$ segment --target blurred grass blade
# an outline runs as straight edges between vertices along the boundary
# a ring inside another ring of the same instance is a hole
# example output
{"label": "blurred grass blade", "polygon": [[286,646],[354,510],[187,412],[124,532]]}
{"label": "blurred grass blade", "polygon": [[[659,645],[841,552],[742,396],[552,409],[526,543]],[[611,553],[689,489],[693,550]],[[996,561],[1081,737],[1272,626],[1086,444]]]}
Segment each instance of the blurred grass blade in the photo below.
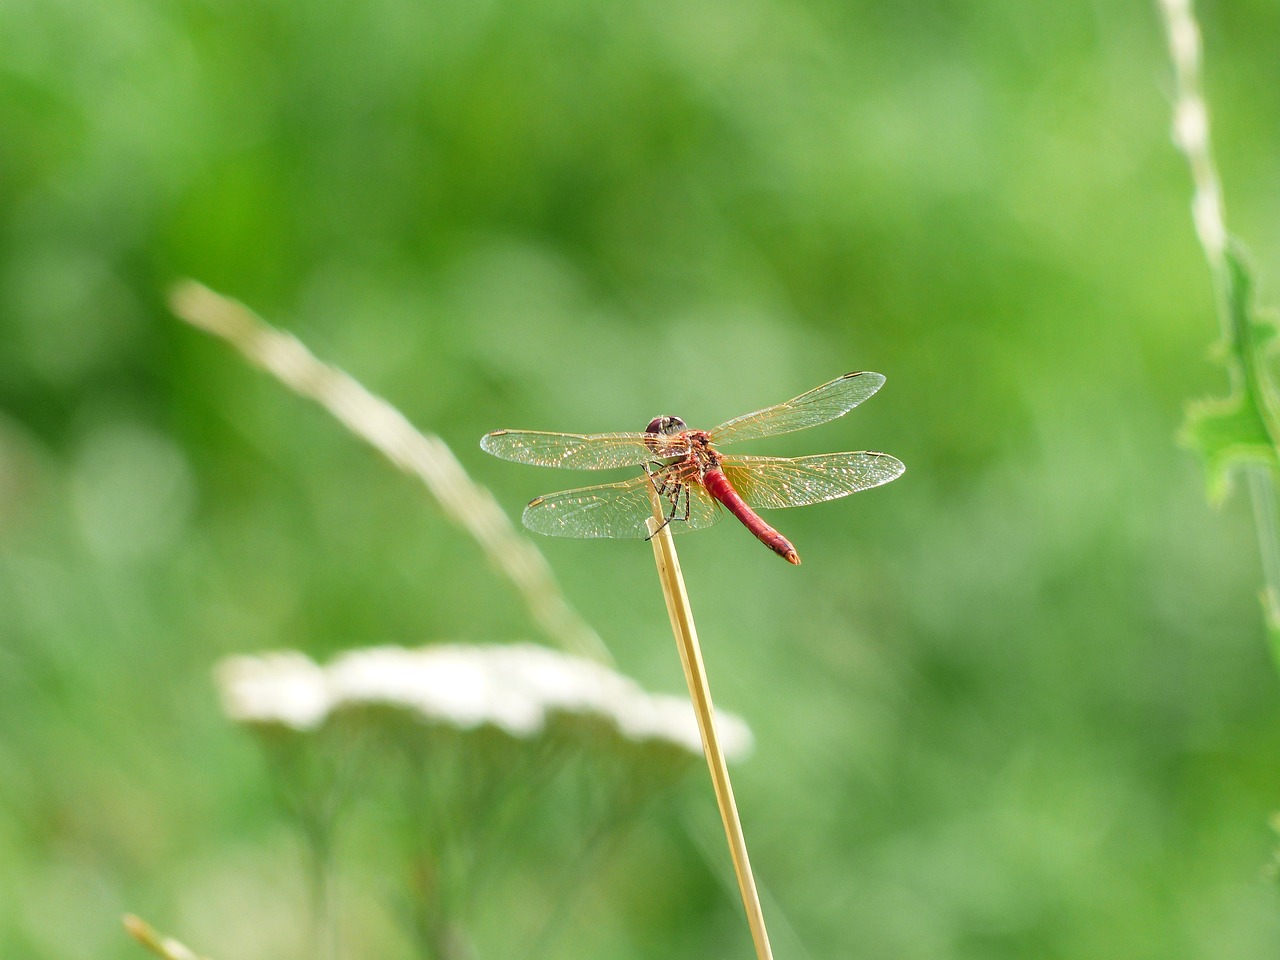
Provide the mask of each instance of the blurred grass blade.
{"label": "blurred grass blade", "polygon": [[1201,35],[1191,0],[1159,0],[1175,75],[1173,139],[1188,161],[1193,185],[1192,212],[1194,225],[1209,266],[1221,332],[1222,356],[1230,377],[1230,392],[1226,398],[1205,400],[1190,405],[1181,438],[1203,458],[1211,500],[1224,497],[1232,474],[1242,472],[1247,480],[1263,573],[1262,603],[1274,661],[1280,669],[1280,525],[1277,521],[1275,473],[1280,460],[1280,403],[1265,360],[1275,340],[1275,328],[1256,319],[1251,301],[1252,279],[1238,243],[1230,235],[1226,226],[1221,184],[1212,154],[1208,108],[1203,94]]}
{"label": "blurred grass blade", "polygon": [[602,640],[566,601],[540,551],[516,531],[491,494],[473,481],[441,438],[418,431],[393,405],[370,393],[347,373],[320,361],[296,338],[269,325],[245,306],[189,279],[176,284],[170,295],[171,310],[182,320],[227,340],[251,362],[264,369],[294,391],[319,403],[344,425],[403,470],[420,478],[449,519],[478,542],[493,566],[513,582],[534,621],[554,641],[578,655],[610,660]]}
{"label": "blurred grass blade", "polygon": [[131,936],[158,956],[170,960],[203,960],[196,953],[178,941],[160,934],[138,916],[128,914],[123,917],[123,924]]}

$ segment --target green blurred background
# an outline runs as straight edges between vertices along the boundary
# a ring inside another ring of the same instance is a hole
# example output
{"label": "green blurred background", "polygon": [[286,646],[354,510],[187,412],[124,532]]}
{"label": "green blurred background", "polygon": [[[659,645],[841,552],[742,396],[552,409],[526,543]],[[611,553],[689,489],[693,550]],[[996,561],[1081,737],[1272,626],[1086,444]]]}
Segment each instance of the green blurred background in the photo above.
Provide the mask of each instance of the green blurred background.
{"label": "green blurred background", "polygon": [[[765,0],[286,3],[34,0],[0,7],[0,956],[67,959],[138,957],[117,916],[135,910],[221,960],[304,956],[303,858],[252,740],[221,717],[209,671],[221,655],[293,646],[320,658],[356,645],[536,637],[511,590],[421,492],[327,418],[165,310],[167,285],[188,275],[245,301],[441,436],[514,517],[531,496],[599,478],[502,464],[477,449],[487,429],[626,430],[669,412],[701,427],[792,396],[853,368],[883,371],[887,388],[844,421],[744,451],[790,454],[885,449],[909,465],[901,481],[851,499],[771,516],[806,560],[790,569],[731,522],[679,542],[718,702],[753,723],[757,754],[736,770],[737,791],[780,958],[1240,958],[1276,955],[1280,929],[1269,816],[1280,804],[1280,693],[1259,623],[1257,555],[1241,501],[1210,509],[1196,463],[1173,442],[1186,400],[1224,389],[1208,350],[1216,330],[1206,269],[1190,228],[1187,172],[1168,139],[1172,85],[1159,18],[1150,3]],[[688,960],[751,954],[701,773],[685,792],[635,825],[556,944],[554,956]],[[1247,241],[1272,304],[1280,271],[1280,5],[1245,0],[1204,5],[1209,92],[1232,229]],[[656,691],[683,689],[648,548],[641,543],[538,542],[622,670]],[[408,956],[391,943],[349,956]]]}

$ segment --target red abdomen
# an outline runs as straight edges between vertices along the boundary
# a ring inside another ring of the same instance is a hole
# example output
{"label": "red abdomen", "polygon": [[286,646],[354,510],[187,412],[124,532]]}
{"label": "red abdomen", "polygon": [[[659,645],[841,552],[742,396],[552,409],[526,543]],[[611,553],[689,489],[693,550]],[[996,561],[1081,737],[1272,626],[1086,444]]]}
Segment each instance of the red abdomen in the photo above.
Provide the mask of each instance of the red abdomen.
{"label": "red abdomen", "polygon": [[706,471],[702,478],[703,484],[707,491],[736,517],[763,543],[783,558],[794,564],[801,563],[798,555],[791,543],[750,508],[729,482],[727,478],[721,470],[713,468]]}

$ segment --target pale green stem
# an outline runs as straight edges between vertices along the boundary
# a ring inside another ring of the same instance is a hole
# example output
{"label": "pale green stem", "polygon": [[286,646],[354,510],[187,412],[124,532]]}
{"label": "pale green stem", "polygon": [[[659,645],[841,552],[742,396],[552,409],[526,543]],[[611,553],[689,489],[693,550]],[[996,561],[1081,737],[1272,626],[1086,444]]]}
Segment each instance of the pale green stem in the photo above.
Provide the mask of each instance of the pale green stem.
{"label": "pale green stem", "polygon": [[[1192,213],[1198,237],[1208,261],[1223,340],[1231,355],[1239,358],[1239,362],[1228,364],[1233,388],[1253,397],[1261,410],[1274,449],[1280,454],[1280,445],[1270,393],[1262,379],[1261,362],[1249,315],[1243,307],[1244,290],[1228,259],[1229,234],[1226,227],[1221,183],[1212,154],[1208,112],[1202,86],[1202,40],[1191,0],[1158,0],[1167,33],[1176,86],[1173,139],[1188,161],[1193,183]],[[1273,656],[1280,668],[1280,525],[1277,521],[1275,480],[1270,467],[1259,464],[1244,467],[1260,552],[1263,577],[1262,603],[1272,641]]]}

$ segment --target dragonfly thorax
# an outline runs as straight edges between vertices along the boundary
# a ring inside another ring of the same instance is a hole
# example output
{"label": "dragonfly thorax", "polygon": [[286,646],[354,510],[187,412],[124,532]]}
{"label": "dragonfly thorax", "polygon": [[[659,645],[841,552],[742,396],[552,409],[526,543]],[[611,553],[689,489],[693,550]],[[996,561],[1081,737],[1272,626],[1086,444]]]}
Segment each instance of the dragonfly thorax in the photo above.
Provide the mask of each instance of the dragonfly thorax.
{"label": "dragonfly thorax", "polygon": [[720,456],[711,446],[709,432],[689,429],[679,417],[662,417],[653,419],[646,433],[646,443],[653,452],[654,463],[669,467],[682,463],[688,468],[696,470],[697,476],[701,477],[709,469],[718,467]]}

